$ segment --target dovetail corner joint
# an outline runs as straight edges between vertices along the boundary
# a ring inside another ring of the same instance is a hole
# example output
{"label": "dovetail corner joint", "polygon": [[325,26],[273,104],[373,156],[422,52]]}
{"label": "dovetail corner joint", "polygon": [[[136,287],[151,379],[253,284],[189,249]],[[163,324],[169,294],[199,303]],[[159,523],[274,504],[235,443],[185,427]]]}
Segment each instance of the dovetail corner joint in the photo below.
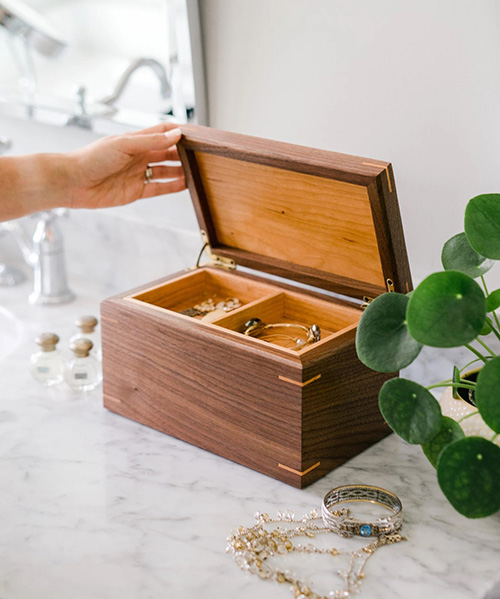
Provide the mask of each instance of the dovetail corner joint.
{"label": "dovetail corner joint", "polygon": [[278,467],[285,470],[298,475],[303,476],[320,466],[321,461],[318,461],[318,462],[309,468],[303,471],[302,472],[287,466],[280,463],[278,463]]}
{"label": "dovetail corner joint", "polygon": [[296,381],[292,379],[285,377],[281,375],[278,376],[279,380],[293,384],[297,386],[304,387],[312,383],[321,378],[321,373],[304,382]]}

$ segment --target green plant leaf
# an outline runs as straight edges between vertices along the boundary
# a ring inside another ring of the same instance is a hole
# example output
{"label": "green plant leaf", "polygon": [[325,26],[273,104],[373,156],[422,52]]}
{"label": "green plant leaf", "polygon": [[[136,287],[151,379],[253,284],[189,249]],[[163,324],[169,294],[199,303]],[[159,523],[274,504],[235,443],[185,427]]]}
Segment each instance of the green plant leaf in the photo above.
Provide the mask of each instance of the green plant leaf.
{"label": "green plant leaf", "polygon": [[500,289],[499,289],[490,293],[486,299],[486,311],[488,312],[492,312],[499,308],[500,306]]}
{"label": "green plant leaf", "polygon": [[440,429],[441,419],[441,410],[437,401],[429,391],[417,383],[406,379],[395,378],[386,382],[382,387],[379,394],[379,408],[384,418],[394,432],[411,444],[421,444],[430,442]]}
{"label": "green plant leaf", "polygon": [[484,322],[483,326],[479,334],[482,336],[486,336],[490,334],[492,331],[492,327],[490,323],[491,322],[487,317]]}
{"label": "green plant leaf", "polygon": [[486,315],[484,295],[481,289],[473,279],[463,273],[455,271],[446,271],[432,274],[422,281],[414,291],[407,308],[407,322],[410,335],[420,343],[435,347],[454,347],[464,345],[475,339],[482,329]]}
{"label": "green plant leaf", "polygon": [[500,357],[495,357],[483,366],[478,375],[475,391],[475,401],[478,409],[485,423],[494,431],[500,434]]}
{"label": "green plant leaf", "polygon": [[422,445],[423,452],[433,466],[437,469],[437,465],[439,457],[444,448],[453,442],[465,436],[463,431],[459,424],[454,420],[446,416],[442,416],[439,431],[429,442]]}
{"label": "green plant leaf", "polygon": [[448,240],[443,247],[441,258],[442,263],[445,270],[454,270],[462,272],[473,278],[479,277],[484,274],[492,268],[494,262],[477,253],[470,245],[465,233],[459,233]]}
{"label": "green plant leaf", "polygon": [[500,260],[500,194],[485,194],[474,197],[470,200],[466,208],[465,215],[465,233],[472,248],[481,255],[494,260]]}
{"label": "green plant leaf", "polygon": [[442,452],[438,460],[437,473],[439,484],[443,492],[454,508],[463,515],[470,518],[486,517],[500,510],[500,448],[491,442],[480,437],[466,437],[448,445]]}
{"label": "green plant leaf", "polygon": [[406,323],[406,310],[409,300],[405,295],[394,293],[387,293],[378,297],[368,305],[361,317],[356,336],[356,348],[359,359],[371,369],[381,372],[395,372],[409,365],[418,355],[422,346],[409,335]]}

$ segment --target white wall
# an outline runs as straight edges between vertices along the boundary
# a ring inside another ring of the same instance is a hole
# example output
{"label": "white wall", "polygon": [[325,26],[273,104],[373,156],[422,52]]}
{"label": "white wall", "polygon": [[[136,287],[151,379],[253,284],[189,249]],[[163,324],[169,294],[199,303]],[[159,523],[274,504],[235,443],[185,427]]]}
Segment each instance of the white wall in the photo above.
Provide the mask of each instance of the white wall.
{"label": "white wall", "polygon": [[211,126],[393,162],[414,281],[440,268],[440,250],[445,240],[463,229],[463,210],[468,199],[480,193],[500,190],[500,5],[497,0],[408,0],[200,0],[205,48]]}

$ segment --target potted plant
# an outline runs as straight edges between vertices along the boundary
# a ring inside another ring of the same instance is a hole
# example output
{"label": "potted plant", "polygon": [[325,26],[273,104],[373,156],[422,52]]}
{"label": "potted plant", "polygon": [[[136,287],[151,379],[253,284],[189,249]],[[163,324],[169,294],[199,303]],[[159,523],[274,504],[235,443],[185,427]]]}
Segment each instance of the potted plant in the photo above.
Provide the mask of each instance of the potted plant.
{"label": "potted plant", "polygon": [[[431,274],[410,294],[387,293],[380,296],[368,305],[361,318],[357,333],[356,343],[359,359],[371,369],[381,372],[396,372],[412,363],[425,345],[438,348],[465,347],[471,352],[472,362],[460,368],[455,366],[449,379],[426,387],[405,378],[393,378],[385,383],[379,392],[379,404],[382,415],[393,431],[409,443],[421,445],[426,456],[437,471],[438,482],[444,494],[455,509],[469,518],[485,517],[500,510],[500,447],[495,444],[500,433],[500,357],[490,346],[488,335],[500,339],[500,321],[495,311],[500,307],[500,289],[488,293],[484,275],[500,257],[500,194],[485,194],[472,198],[465,209],[465,233],[459,233],[445,243],[442,253],[443,271]],[[460,423],[442,414],[440,405],[430,390],[439,387],[451,387],[455,394],[459,391],[473,394],[474,414],[479,414],[493,432],[489,439],[479,436],[466,436]],[[472,377],[466,377],[465,372],[475,364],[480,370]]]}

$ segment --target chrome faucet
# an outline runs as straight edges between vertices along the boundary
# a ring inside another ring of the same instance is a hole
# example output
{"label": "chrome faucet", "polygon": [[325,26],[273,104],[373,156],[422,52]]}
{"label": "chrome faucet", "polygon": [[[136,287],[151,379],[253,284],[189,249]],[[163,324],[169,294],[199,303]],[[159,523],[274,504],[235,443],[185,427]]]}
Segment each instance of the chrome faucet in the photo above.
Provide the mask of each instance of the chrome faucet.
{"label": "chrome faucet", "polygon": [[59,304],[73,300],[74,295],[69,288],[67,282],[62,235],[56,221],[57,217],[68,213],[64,208],[37,213],[38,221],[31,241],[22,225],[16,220],[0,223],[0,230],[11,232],[20,246],[25,262],[34,269],[34,289],[29,298],[29,302],[33,304]]}
{"label": "chrome faucet", "polygon": [[109,95],[99,100],[99,103],[114,107],[115,103],[121,96],[131,77],[136,70],[143,67],[148,67],[152,69],[157,76],[160,82],[160,93],[162,98],[167,99],[171,94],[171,88],[165,68],[160,62],[152,58],[138,58],[133,61],[122,74],[113,92]]}

